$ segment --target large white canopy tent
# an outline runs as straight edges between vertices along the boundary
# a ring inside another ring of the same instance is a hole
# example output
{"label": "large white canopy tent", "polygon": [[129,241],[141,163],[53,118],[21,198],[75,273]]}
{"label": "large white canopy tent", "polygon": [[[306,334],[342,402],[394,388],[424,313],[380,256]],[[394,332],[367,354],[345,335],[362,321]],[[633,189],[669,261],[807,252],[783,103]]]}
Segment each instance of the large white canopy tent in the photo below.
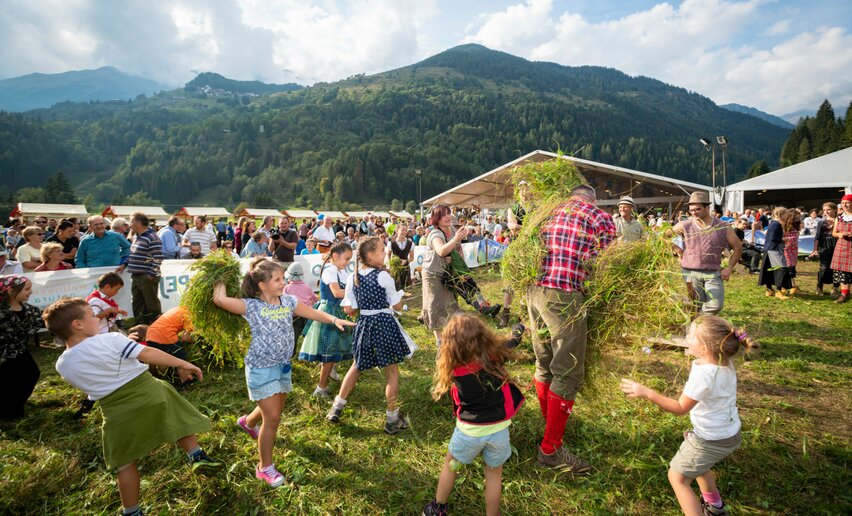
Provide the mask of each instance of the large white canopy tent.
{"label": "large white canopy tent", "polygon": [[166,225],[171,217],[162,207],[154,206],[128,206],[110,205],[102,212],[102,216],[111,220],[119,217],[129,219],[135,213],[142,213],[148,217],[154,225],[161,226]]}
{"label": "large white canopy tent", "polygon": [[783,205],[788,207],[803,206],[807,208],[820,208],[823,203],[829,201],[837,203],[844,193],[852,193],[852,147],[838,151],[728,186],[725,199],[725,208],[734,212],[742,213],[746,207],[755,207]]}
{"label": "large white canopy tent", "polygon": [[463,206],[476,205],[482,208],[498,209],[506,207],[513,202],[515,185],[511,181],[511,170],[530,162],[540,162],[553,159],[564,159],[572,162],[597,192],[599,206],[615,206],[622,195],[630,195],[638,205],[655,206],[663,206],[670,210],[677,209],[678,204],[685,204],[690,194],[695,191],[711,192],[711,187],[606,164],[540,150],[536,150],[511,162],[505,164],[429,199],[422,203],[426,206],[444,204],[452,206]]}
{"label": "large white canopy tent", "polygon": [[63,218],[76,217],[83,222],[89,215],[85,205],[61,204],[27,203],[21,202],[12,210],[11,215],[12,218],[20,217],[30,222],[37,216],[43,216],[49,218]]}
{"label": "large white canopy tent", "polygon": [[192,219],[197,216],[203,216],[211,221],[222,218],[227,219],[233,214],[223,207],[183,207],[173,215],[187,219]]}

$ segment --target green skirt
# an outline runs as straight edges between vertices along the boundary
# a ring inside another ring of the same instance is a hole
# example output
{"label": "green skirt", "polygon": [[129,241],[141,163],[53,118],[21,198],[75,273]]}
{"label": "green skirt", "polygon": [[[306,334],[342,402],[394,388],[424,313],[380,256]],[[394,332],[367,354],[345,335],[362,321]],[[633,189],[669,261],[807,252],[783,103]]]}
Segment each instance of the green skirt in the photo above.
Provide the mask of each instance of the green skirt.
{"label": "green skirt", "polygon": [[171,385],[155,378],[147,371],[99,401],[103,414],[102,439],[105,461],[108,467],[116,468],[138,460],[164,443],[173,442],[187,436],[210,430],[210,421],[178,393]]}

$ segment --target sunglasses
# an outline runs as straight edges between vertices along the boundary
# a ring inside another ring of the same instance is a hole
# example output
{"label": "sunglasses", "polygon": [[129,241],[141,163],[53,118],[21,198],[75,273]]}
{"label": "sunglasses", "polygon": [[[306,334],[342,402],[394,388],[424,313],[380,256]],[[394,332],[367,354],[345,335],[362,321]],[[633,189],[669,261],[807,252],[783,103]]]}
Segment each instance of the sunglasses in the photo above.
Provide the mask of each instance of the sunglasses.
{"label": "sunglasses", "polygon": [[45,220],[36,220],[35,223],[38,224],[47,224],[47,221]]}

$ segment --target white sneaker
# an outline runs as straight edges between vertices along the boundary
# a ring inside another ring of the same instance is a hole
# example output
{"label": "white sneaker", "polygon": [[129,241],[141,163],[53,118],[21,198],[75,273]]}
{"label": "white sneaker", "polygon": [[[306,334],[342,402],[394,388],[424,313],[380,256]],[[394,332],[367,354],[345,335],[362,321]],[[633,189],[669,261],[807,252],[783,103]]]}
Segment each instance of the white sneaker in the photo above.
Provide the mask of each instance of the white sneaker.
{"label": "white sneaker", "polygon": [[336,368],[336,364],[332,367],[329,378],[335,381],[340,381],[340,377],[338,373]]}
{"label": "white sneaker", "polygon": [[316,387],[312,394],[312,397],[323,399],[328,399],[333,397],[332,393],[327,389],[323,389],[319,387]]}

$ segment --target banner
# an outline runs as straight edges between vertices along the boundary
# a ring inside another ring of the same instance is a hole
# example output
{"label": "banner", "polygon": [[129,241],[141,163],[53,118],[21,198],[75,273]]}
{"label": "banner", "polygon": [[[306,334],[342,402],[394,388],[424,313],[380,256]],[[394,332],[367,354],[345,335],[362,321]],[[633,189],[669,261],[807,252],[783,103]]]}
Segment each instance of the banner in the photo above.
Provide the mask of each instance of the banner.
{"label": "banner", "polygon": [[[507,246],[490,239],[484,239],[479,241],[461,244],[461,254],[469,268],[474,268],[487,264],[497,262],[501,260]],[[428,249],[428,246],[414,246],[414,259],[410,265],[412,274],[423,265],[423,260]]]}
{"label": "banner", "polygon": [[[86,298],[97,286],[98,278],[108,272],[114,272],[117,267],[99,267],[64,270],[60,271],[31,273],[25,274],[34,286],[29,302],[43,310],[52,303],[64,297],[79,297]],[[183,293],[193,272],[189,269],[194,260],[164,260],[161,266],[161,275],[159,287],[159,297],[163,312],[179,305]],[[302,264],[304,280],[314,291],[318,291],[322,262],[321,255],[295,256],[297,262]],[[128,312],[128,316],[132,316],[131,285],[131,274],[125,271],[121,275],[125,285],[114,298],[120,307]],[[250,259],[240,259],[243,272],[247,272]],[[351,273],[354,269],[354,261],[348,267]]]}
{"label": "banner", "polygon": [[[108,272],[114,272],[117,267],[99,267],[48,272],[26,273],[33,285],[33,292],[28,302],[43,310],[52,303],[64,297],[79,297],[86,298],[97,286],[98,278]],[[193,273],[190,267],[195,260],[164,260],[161,266],[161,274],[159,288],[159,297],[163,312],[179,305],[183,293]],[[468,266],[473,268],[500,260],[506,247],[492,240],[484,240],[476,242],[462,244],[462,252]],[[301,263],[304,274],[304,280],[314,291],[318,291],[321,274],[322,258],[319,254],[295,256],[296,262]],[[120,308],[128,312],[128,316],[132,316],[131,275],[126,271],[121,274],[125,284],[115,298]],[[414,246],[414,259],[411,265],[412,274],[422,265],[427,246]],[[243,273],[247,272],[251,259],[240,259]],[[349,263],[347,269],[351,274],[355,269],[354,260]]]}

